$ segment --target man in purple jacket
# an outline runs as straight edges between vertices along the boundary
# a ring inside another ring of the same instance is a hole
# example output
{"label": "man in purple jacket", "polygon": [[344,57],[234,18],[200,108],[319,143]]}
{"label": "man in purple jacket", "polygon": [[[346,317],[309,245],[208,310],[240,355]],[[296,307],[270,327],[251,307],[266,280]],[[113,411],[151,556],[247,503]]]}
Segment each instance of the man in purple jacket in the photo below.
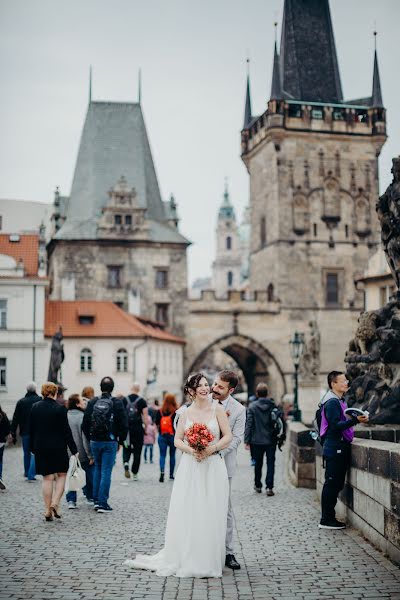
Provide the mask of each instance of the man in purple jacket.
{"label": "man in purple jacket", "polygon": [[360,422],[365,424],[368,420],[368,416],[362,416],[347,418],[343,411],[348,407],[342,396],[348,391],[349,383],[344,373],[339,371],[333,371],[328,374],[328,382],[329,390],[324,399],[320,431],[320,436],[324,439],[323,446],[323,454],[325,465],[325,481],[322,492],[321,501],[322,514],[319,528],[326,529],[345,529],[345,524],[337,520],[335,514],[335,508],[339,492],[343,489],[347,470],[350,464],[351,448],[351,443],[354,437],[354,426]]}

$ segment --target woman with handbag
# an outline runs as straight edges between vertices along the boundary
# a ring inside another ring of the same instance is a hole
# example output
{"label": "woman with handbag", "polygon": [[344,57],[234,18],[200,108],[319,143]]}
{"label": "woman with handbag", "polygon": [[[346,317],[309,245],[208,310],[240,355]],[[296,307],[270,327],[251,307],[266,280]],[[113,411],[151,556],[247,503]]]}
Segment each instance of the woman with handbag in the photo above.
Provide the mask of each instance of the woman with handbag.
{"label": "woman with handbag", "polygon": [[47,381],[41,388],[43,399],[34,404],[31,412],[29,425],[31,452],[35,455],[36,467],[36,473],[43,475],[42,490],[46,510],[45,515],[46,521],[52,521],[53,517],[60,519],[59,503],[64,492],[66,477],[69,466],[68,447],[73,455],[78,455],[78,451],[68,422],[66,409],[56,402],[57,394],[57,385]]}
{"label": "woman with handbag", "polygon": [[[93,504],[93,479],[94,463],[90,449],[90,445],[85,435],[82,430],[82,423],[86,406],[86,400],[78,394],[72,394],[68,399],[67,404],[68,414],[67,412],[68,421],[75,443],[78,449],[80,463],[82,468],[85,472],[86,476],[86,483],[82,489],[82,491],[87,500],[87,504]],[[77,492],[73,490],[69,490],[66,494],[66,499],[69,509],[73,509],[77,508]]]}
{"label": "woman with handbag", "polygon": [[175,457],[176,449],[174,443],[174,438],[175,434],[174,423],[175,412],[177,411],[177,405],[175,395],[171,393],[166,394],[161,408],[155,416],[155,424],[157,425],[159,432],[158,441],[160,452],[160,475],[159,482],[164,482],[164,474],[167,451],[169,447],[169,458],[170,462],[169,475],[170,479],[174,480]]}

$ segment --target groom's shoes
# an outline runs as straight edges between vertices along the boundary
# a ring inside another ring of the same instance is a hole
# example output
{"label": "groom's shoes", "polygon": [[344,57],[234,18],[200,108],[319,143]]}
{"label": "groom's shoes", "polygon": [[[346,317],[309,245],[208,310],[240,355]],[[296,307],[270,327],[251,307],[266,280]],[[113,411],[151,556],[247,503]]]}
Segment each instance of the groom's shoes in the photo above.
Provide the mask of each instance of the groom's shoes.
{"label": "groom's shoes", "polygon": [[242,567],[240,565],[233,554],[228,554],[227,556],[226,554],[225,566],[232,569],[233,570],[238,570]]}

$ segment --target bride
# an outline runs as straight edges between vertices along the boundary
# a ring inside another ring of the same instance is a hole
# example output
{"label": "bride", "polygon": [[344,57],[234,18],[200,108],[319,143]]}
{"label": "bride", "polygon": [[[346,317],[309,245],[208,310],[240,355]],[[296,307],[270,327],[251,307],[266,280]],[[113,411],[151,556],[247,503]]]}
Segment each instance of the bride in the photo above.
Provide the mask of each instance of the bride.
{"label": "bride", "polygon": [[[225,558],[225,543],[229,490],[228,478],[225,463],[219,452],[230,444],[232,436],[227,416],[222,406],[209,400],[210,389],[206,378],[201,372],[190,376],[185,386],[185,393],[191,397],[193,402],[180,418],[175,436],[175,446],[183,452],[176,475],[170,501],[163,549],[155,555],[137,555],[134,560],[126,560],[125,564],[134,568],[153,570],[158,576],[194,577],[221,577]],[[197,452],[188,445],[185,433],[195,422],[205,424],[215,437],[202,453]]]}

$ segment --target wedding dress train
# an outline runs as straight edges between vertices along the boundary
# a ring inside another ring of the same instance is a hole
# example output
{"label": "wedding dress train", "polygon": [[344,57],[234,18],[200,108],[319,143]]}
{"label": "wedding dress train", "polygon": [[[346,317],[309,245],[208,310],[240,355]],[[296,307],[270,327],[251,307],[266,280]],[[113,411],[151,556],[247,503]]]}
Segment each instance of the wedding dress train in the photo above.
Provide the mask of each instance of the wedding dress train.
{"label": "wedding dress train", "polygon": [[[134,560],[128,560],[124,563],[134,568],[153,570],[158,576],[194,577],[221,577],[225,559],[225,541],[229,492],[227,472],[224,459],[217,453],[198,463],[191,454],[183,453],[176,475],[171,496],[167,521],[164,548],[155,555],[137,555]],[[215,437],[215,443],[220,437],[220,429],[215,413],[207,425]],[[194,423],[188,419],[185,425],[185,431]]]}

